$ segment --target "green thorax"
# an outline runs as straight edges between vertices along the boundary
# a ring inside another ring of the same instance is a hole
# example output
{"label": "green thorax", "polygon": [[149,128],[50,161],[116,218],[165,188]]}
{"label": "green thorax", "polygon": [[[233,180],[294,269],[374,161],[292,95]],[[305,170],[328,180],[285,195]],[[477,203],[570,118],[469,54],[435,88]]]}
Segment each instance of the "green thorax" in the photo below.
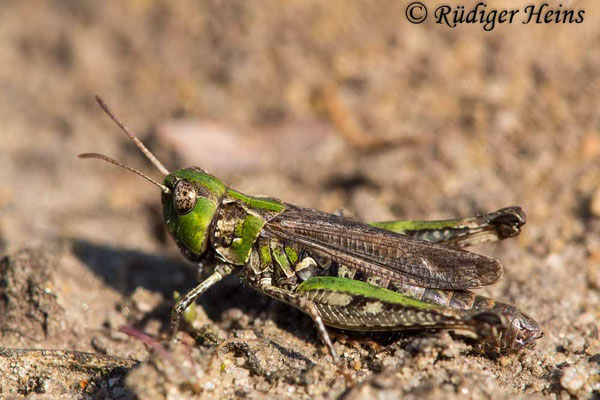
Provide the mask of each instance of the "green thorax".
{"label": "green thorax", "polygon": [[187,256],[192,259],[197,259],[205,253],[210,245],[223,260],[233,264],[242,265],[248,261],[251,249],[264,225],[268,220],[283,211],[285,207],[279,200],[249,196],[227,188],[219,179],[198,168],[193,167],[174,171],[167,175],[164,183],[172,192],[162,195],[163,211],[164,220],[168,230]]}
{"label": "green thorax", "polygon": [[231,189],[227,189],[223,197],[215,219],[214,230],[211,240],[212,246],[216,252],[227,262],[238,265],[246,264],[249,258],[252,247],[256,242],[265,224],[271,219],[282,212],[286,208],[280,201],[272,198],[257,197],[249,196]]}

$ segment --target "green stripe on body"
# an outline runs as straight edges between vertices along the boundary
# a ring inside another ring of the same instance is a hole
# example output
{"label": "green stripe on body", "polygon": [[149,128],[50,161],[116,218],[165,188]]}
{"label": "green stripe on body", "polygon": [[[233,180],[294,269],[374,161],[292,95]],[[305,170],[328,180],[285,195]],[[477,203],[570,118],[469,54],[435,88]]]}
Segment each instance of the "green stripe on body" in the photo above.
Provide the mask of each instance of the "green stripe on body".
{"label": "green stripe on body", "polygon": [[453,228],[455,229],[466,228],[465,220],[461,218],[457,219],[434,221],[399,221],[377,222],[369,223],[369,225],[379,228],[398,233],[403,233],[409,231],[444,229],[449,229]]}
{"label": "green stripe on body", "polygon": [[269,211],[278,212],[284,211],[285,207],[279,200],[271,198],[264,198],[249,196],[235,190],[229,189],[227,192],[228,195],[234,198],[242,201],[248,205],[252,208]]}
{"label": "green stripe on body", "polygon": [[305,281],[297,287],[296,291],[300,293],[313,290],[320,290],[341,292],[389,303],[400,304],[404,306],[429,309],[439,307],[434,305],[420,301],[396,292],[373,285],[365,282],[336,277],[322,276],[311,278]]}

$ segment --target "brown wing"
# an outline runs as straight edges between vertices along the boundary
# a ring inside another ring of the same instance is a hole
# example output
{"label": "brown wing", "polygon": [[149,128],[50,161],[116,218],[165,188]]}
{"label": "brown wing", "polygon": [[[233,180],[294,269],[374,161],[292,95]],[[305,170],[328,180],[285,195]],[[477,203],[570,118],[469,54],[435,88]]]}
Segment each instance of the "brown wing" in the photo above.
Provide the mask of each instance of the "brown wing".
{"label": "brown wing", "polygon": [[422,287],[442,289],[470,289],[477,288],[495,283],[502,277],[503,269],[498,261],[484,256],[423,241],[334,215],[314,210],[286,204],[286,210],[269,221],[263,229],[270,234],[286,240],[291,240],[320,256],[329,258],[341,265],[344,265],[395,281]]}

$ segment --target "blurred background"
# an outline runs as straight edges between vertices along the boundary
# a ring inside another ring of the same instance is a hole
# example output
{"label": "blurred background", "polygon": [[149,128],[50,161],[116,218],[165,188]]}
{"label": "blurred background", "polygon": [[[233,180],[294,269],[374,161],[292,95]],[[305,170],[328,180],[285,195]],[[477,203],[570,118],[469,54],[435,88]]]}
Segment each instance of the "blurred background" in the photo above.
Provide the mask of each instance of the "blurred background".
{"label": "blurred background", "polygon": [[[161,176],[95,104],[94,95],[98,93],[170,169],[193,165],[205,168],[232,186],[247,193],[271,195],[286,201],[331,212],[341,209],[360,220],[433,219],[472,215],[518,204],[527,212],[527,224],[518,239],[477,250],[500,259],[506,270],[504,281],[482,292],[518,305],[538,320],[547,334],[528,361],[519,361],[521,370],[530,371],[525,384],[499,372],[501,387],[518,394],[528,388],[541,393],[559,393],[563,366],[582,362],[583,371],[593,371],[592,355],[599,354],[598,327],[600,296],[600,3],[593,1],[562,1],[563,8],[585,9],[585,21],[580,24],[504,24],[487,33],[479,24],[463,24],[454,29],[428,21],[417,26],[405,20],[405,1],[159,1],[3,1],[0,14],[0,252],[5,254],[59,240],[74,240],[103,247],[179,257],[161,227],[159,194],[156,188],[131,173],[99,162],[76,159],[78,152],[100,152],[157,177]],[[129,295],[95,279],[77,257],[66,256],[68,266],[53,278],[55,291],[65,287],[63,279],[89,282],[85,295],[100,287],[116,302]],[[89,317],[88,323],[100,325],[111,304],[95,304],[97,317]],[[489,1],[487,8],[523,8],[523,1]],[[89,348],[89,339],[83,334],[67,343]]]}

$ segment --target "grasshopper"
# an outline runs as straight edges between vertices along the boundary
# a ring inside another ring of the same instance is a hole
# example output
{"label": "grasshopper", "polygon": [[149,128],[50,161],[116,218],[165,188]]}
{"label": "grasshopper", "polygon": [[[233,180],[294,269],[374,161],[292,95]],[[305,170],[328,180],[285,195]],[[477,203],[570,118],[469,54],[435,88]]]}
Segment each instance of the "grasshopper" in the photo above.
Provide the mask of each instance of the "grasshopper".
{"label": "grasshopper", "polygon": [[102,108],[164,176],[162,183],[109,157],[95,153],[80,154],[80,158],[98,158],[127,169],[143,177],[161,189],[164,224],[185,257],[193,262],[209,261],[214,267],[212,274],[179,300],[172,309],[170,323],[171,338],[177,333],[183,313],[197,298],[226,276],[237,270],[244,281],[261,293],[294,306],[311,317],[335,364],[340,366],[341,362],[325,326],[358,331],[390,331],[412,329],[453,329],[465,332],[478,340],[485,352],[506,353],[531,345],[543,334],[537,322],[513,306],[474,294],[468,290],[493,284],[502,277],[503,269],[497,260],[463,250],[467,246],[518,235],[526,217],[519,207],[506,208],[483,216],[441,221],[400,221],[365,224],[348,218],[286,203],[274,198],[247,195],[228,187],[219,179],[199,167],[189,167],[170,172],[123,123],[100,98],[95,97]]}

